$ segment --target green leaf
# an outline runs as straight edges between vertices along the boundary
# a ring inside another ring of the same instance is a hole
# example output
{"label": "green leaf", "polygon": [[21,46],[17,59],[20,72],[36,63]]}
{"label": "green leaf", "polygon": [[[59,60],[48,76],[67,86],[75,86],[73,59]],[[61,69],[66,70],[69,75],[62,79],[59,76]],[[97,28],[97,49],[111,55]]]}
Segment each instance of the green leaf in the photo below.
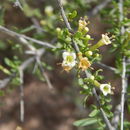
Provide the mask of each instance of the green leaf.
{"label": "green leaf", "polygon": [[87,119],[82,119],[74,122],[73,125],[76,126],[83,126],[81,127],[91,125],[96,123],[101,119],[89,118],[85,118]]}
{"label": "green leaf", "polygon": [[1,65],[0,66],[0,70],[4,72],[5,74],[10,75],[12,73],[10,71]]}
{"label": "green leaf", "polygon": [[82,33],[77,31],[74,35],[74,38],[81,38],[82,37]]}
{"label": "green leaf", "polygon": [[13,62],[14,61],[9,60],[11,59],[6,58],[4,59],[6,64],[11,67],[14,68],[15,68],[15,66]]}
{"label": "green leaf", "polygon": [[99,110],[95,109],[89,114],[89,117],[93,117],[97,115],[99,112]]}
{"label": "green leaf", "polygon": [[76,38],[74,40],[75,43],[82,47],[85,47],[85,44],[84,46],[83,41]]}
{"label": "green leaf", "polygon": [[126,121],[124,121],[124,125],[126,126],[130,126],[130,122]]}
{"label": "green leaf", "polygon": [[75,9],[71,14],[70,12],[68,16],[70,20],[71,19],[72,19],[76,17],[77,15],[77,11]]}

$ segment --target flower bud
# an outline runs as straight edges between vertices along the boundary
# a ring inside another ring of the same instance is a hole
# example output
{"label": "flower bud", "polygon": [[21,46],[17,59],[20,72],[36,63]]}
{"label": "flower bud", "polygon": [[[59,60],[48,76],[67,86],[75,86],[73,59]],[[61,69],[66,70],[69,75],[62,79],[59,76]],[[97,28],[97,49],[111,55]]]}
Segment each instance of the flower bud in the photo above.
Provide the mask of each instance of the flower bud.
{"label": "flower bud", "polygon": [[86,37],[89,41],[91,38],[91,36],[87,34]]}
{"label": "flower bud", "polygon": [[[89,29],[88,27],[85,27],[84,30],[86,33],[90,30]],[[90,36],[90,35],[89,34],[89,36]]]}
{"label": "flower bud", "polygon": [[87,23],[85,20],[81,20],[80,18],[79,23],[78,31],[85,31],[85,33],[89,31],[88,27],[86,27]]}
{"label": "flower bud", "polygon": [[57,32],[60,32],[61,30],[58,26],[56,29]]}
{"label": "flower bud", "polygon": [[46,5],[45,10],[46,15],[51,16],[53,13],[53,7],[51,6],[47,6]]}
{"label": "flower bud", "polygon": [[92,51],[88,51],[84,53],[86,54],[85,55],[89,57],[93,55],[93,52]]}
{"label": "flower bud", "polygon": [[82,57],[82,52],[78,52],[78,54],[77,54],[79,59],[83,58]]}
{"label": "flower bud", "polygon": [[44,20],[41,20],[40,23],[42,25],[46,25],[48,23]]}
{"label": "flower bud", "polygon": [[90,79],[93,80],[94,80],[95,77],[94,76],[90,76]]}

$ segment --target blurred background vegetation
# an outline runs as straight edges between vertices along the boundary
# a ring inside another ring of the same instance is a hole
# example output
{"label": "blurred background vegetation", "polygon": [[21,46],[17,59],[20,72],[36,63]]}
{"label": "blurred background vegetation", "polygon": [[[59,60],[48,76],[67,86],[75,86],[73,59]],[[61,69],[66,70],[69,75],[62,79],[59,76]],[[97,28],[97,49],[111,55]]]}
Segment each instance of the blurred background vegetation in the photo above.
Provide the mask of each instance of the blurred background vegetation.
{"label": "blurred background vegetation", "polygon": [[[87,116],[90,111],[90,105],[95,102],[93,97],[89,98],[86,104],[87,106],[85,109],[83,106],[83,97],[79,93],[80,89],[77,84],[78,81],[75,78],[76,72],[69,73],[63,72],[61,66],[56,64],[61,62],[61,57],[60,53],[57,53],[48,49],[42,57],[46,72],[54,88],[53,91],[49,89],[47,84],[41,76],[37,70],[35,74],[32,72],[34,65],[32,65],[26,69],[24,78],[25,84],[24,88],[25,114],[25,119],[24,123],[21,123],[19,117],[19,102],[20,98],[19,94],[20,92],[18,82],[18,78],[13,81],[5,88],[0,91],[0,130],[15,130],[18,126],[22,126],[24,130],[84,130],[87,128],[78,128],[73,126],[73,122],[78,119],[80,119]],[[19,6],[16,0],[0,0],[0,25],[4,26],[18,33],[28,35],[26,36],[32,37],[39,40],[48,42],[54,45],[60,45],[57,41],[56,27],[65,27],[58,8],[57,1],[55,0],[19,0],[20,4]],[[100,38],[101,34],[107,31],[111,25],[106,23],[103,19],[106,10],[110,11],[109,10],[114,7],[109,2],[112,0],[106,0],[107,2],[105,4],[105,0],[62,0],[65,10],[70,22],[74,28],[77,28],[77,22],[79,18],[87,15],[90,22],[89,27],[91,36],[98,41]],[[4,33],[0,32],[0,64],[6,68],[12,73],[15,71],[15,67],[12,69],[10,64],[14,64],[14,61],[16,66],[20,64],[30,56],[24,55],[24,50],[26,47],[19,43],[15,38],[8,35]],[[113,73],[106,69],[102,68],[104,70],[101,74],[105,76],[105,80],[111,82],[115,88],[113,97],[113,106],[117,105],[119,101],[120,84],[122,84],[118,75],[113,75]],[[103,46],[100,50],[104,57],[103,56],[102,62],[110,66],[114,66],[115,54],[113,53],[110,54],[109,46]],[[8,76],[0,70],[0,79],[2,80]],[[96,9],[98,5],[104,5],[102,10]],[[37,48],[41,48],[41,46],[31,43],[33,45]],[[102,66],[94,65],[97,70]],[[76,18],[73,19],[73,15],[77,15]],[[13,63],[7,63],[12,61],[13,59]],[[130,120],[130,116],[126,117]],[[93,126],[90,126],[92,130]]]}

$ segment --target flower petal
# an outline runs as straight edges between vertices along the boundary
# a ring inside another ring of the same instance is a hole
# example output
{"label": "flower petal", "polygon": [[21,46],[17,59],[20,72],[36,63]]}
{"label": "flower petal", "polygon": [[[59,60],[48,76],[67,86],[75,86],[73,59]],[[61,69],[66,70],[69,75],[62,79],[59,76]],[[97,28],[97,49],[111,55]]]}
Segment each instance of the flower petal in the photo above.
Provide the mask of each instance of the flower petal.
{"label": "flower petal", "polygon": [[70,53],[68,52],[63,52],[62,56],[64,60],[65,60],[68,55],[70,55]]}
{"label": "flower petal", "polygon": [[76,58],[76,54],[72,52],[71,55],[72,55],[75,60]]}
{"label": "flower petal", "polygon": [[105,96],[106,96],[106,95],[111,93],[111,85],[107,84],[101,84],[100,87],[100,89]]}

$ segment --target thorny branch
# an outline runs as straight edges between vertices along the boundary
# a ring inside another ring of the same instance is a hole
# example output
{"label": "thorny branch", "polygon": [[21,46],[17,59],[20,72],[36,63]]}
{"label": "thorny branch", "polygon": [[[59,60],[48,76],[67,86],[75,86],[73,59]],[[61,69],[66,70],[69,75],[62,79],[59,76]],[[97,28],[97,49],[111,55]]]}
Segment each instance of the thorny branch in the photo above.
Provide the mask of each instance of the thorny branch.
{"label": "thorny branch", "polygon": [[24,83],[24,76],[23,71],[20,67],[19,69],[20,77],[20,120],[23,124],[24,120],[24,85],[23,87]]}
{"label": "thorny branch", "polygon": [[97,14],[99,14],[97,13],[108,5],[108,3],[109,3],[113,0],[103,0],[103,2],[96,6],[88,15],[91,17],[91,16],[95,16]]}
{"label": "thorny branch", "polygon": [[37,58],[37,63],[39,66],[41,72],[47,83],[49,88],[52,89],[53,87],[46,73],[45,74],[44,68],[43,68],[40,60],[38,59]]}
{"label": "thorny branch", "polygon": [[[125,96],[128,84],[127,86],[127,80],[128,80],[126,76],[126,58],[127,57],[123,56],[122,61],[122,75],[121,76],[122,80],[122,84],[121,99],[121,123],[120,121],[121,125],[121,130],[125,129],[124,128],[124,125],[123,127],[124,123],[124,110]],[[123,14],[123,0],[119,0],[119,10],[120,14],[119,18],[120,22],[122,22],[124,17]],[[124,26],[121,26],[120,34],[123,35],[125,31],[124,28]]]}
{"label": "thorny branch", "polygon": [[24,71],[30,64],[36,60],[38,62],[36,63],[40,65],[40,69],[42,69],[42,73],[45,78],[46,81],[49,87],[49,88],[53,88],[51,83],[47,75],[44,73],[43,68],[41,64],[40,57],[44,54],[45,50],[43,49],[38,50],[36,51],[34,56],[26,60],[21,64],[19,68],[20,80],[20,118],[21,122],[24,122],[24,85],[23,87],[24,83]]}
{"label": "thorny branch", "polygon": [[40,25],[38,21],[35,17],[32,17],[31,20],[33,22],[34,26],[35,30],[36,28],[37,33],[45,32],[42,28],[41,26],[40,28]]}
{"label": "thorny branch", "polygon": [[25,35],[17,33],[6,28],[2,26],[0,26],[0,32],[3,32],[13,37],[19,38],[21,41],[21,39],[25,39],[33,42],[46,47],[51,48],[57,48],[55,46],[48,43],[49,42],[45,42],[38,40],[34,39]]}
{"label": "thorny branch", "polygon": [[16,0],[14,4],[14,6],[19,7],[22,11],[23,9],[23,8],[19,0]]}
{"label": "thorny branch", "polygon": [[[105,113],[101,107],[99,106],[101,106],[100,103],[99,98],[96,92],[95,87],[93,90],[93,93],[97,101],[98,105],[100,108],[101,113],[105,122],[108,129],[111,130],[113,129],[110,122],[107,117]],[[66,25],[66,27],[70,30],[68,31],[72,31],[71,27],[66,16],[62,5],[60,0],[57,0],[61,13],[63,19]],[[72,41],[72,42],[74,46],[74,50],[75,48],[76,52],[79,52],[79,48],[77,44],[76,43]],[[86,71],[85,72],[86,76],[89,77],[92,75]]]}
{"label": "thorny branch", "polygon": [[117,129],[120,118],[119,114],[120,116],[121,106],[122,105],[118,104],[115,109],[114,116],[112,119],[112,121],[111,121],[114,128],[114,130],[116,130]]}
{"label": "thorny branch", "polygon": [[0,89],[2,89],[6,87],[9,83],[10,81],[11,83],[11,81],[16,75],[14,72],[12,75],[2,80],[0,80]]}
{"label": "thorny branch", "polygon": [[114,72],[116,71],[116,68],[112,67],[102,63],[96,63],[96,65],[98,65],[106,69],[110,70]]}
{"label": "thorny branch", "polygon": [[[52,89],[52,85],[48,77],[43,70],[43,67],[42,67],[40,59],[43,54],[44,54],[45,50],[44,48],[38,50],[33,46],[30,44],[29,43],[27,40],[29,40],[38,44],[51,48],[56,48],[56,47],[46,42],[43,42],[26,36],[21,34],[19,34],[8,29],[4,27],[0,26],[0,31],[1,31],[13,37],[16,37],[22,44],[26,45],[29,49],[29,50],[24,52],[27,54],[33,54],[34,56],[26,60],[21,64],[19,68],[20,80],[20,121],[23,122],[24,122],[24,85],[23,87],[24,83],[24,71],[32,62],[36,60],[37,61],[36,59],[39,59],[38,63],[36,63],[40,65],[40,70],[42,70],[42,73],[45,78],[46,81],[50,89],[51,87]],[[11,80],[15,77],[16,77],[16,73],[13,73],[12,75],[2,81],[0,81],[0,88],[2,88],[6,87]]]}
{"label": "thorny branch", "polygon": [[23,122],[24,122],[24,85],[23,87],[24,83],[24,71],[28,66],[29,65],[35,60],[35,57],[32,57],[26,60],[21,64],[19,68],[20,80],[20,121]]}
{"label": "thorny branch", "polygon": [[126,92],[128,84],[127,86],[127,80],[128,80],[126,76],[126,60],[125,62],[126,58],[124,57],[123,56],[122,63],[122,67],[123,65],[122,72],[122,85],[121,98],[121,130],[123,130],[124,118],[124,110],[125,96]]}
{"label": "thorny branch", "polygon": [[[127,57],[123,56],[122,61],[122,72],[121,76],[122,86],[121,96],[121,100],[119,105],[117,105],[114,115],[114,118],[112,120],[112,124],[113,124],[115,129],[117,129],[119,121],[120,119],[120,126],[121,124],[120,130],[123,130],[124,128],[124,109],[125,99],[126,101],[125,96],[128,85],[128,83],[127,85],[128,79],[126,75],[126,58]],[[122,22],[124,17],[123,14],[123,0],[119,0],[118,6],[119,8],[119,13],[120,13],[119,17],[119,21]],[[125,30],[123,25],[122,27],[121,25],[120,31],[120,35],[124,35]]]}

